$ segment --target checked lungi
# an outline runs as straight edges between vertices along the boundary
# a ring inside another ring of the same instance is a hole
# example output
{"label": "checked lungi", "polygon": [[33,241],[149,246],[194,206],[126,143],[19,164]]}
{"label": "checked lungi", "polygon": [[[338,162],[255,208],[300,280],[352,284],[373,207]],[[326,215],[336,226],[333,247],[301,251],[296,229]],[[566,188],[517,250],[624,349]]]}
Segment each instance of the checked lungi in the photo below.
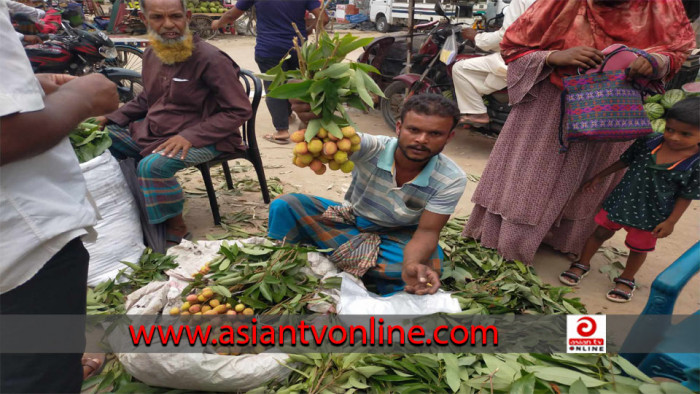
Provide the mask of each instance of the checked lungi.
{"label": "checked lungi", "polygon": [[212,160],[220,154],[212,145],[200,148],[191,147],[184,161],[180,159],[181,151],[172,158],[158,154],[152,154],[142,157],[140,153],[142,149],[132,139],[128,128],[115,125],[107,125],[107,129],[112,140],[110,152],[118,161],[130,157],[139,159],[137,171],[139,185],[144,195],[149,223],[154,224],[161,223],[182,213],[184,206],[184,197],[182,189],[175,177],[175,173],[179,170]]}
{"label": "checked lungi", "polygon": [[[356,217],[355,225],[327,220],[323,215],[330,206],[341,206],[341,203],[319,197],[300,194],[287,194],[280,196],[271,203],[269,212],[268,235],[271,239],[284,240],[290,243],[305,243],[312,244],[319,248],[337,248],[362,232],[376,232],[381,240],[376,266],[366,272],[362,279],[370,287],[376,287],[377,293],[386,295],[403,289],[404,283],[401,278],[404,247],[411,239],[416,228],[385,228],[361,217]],[[429,265],[440,273],[444,254],[439,245],[430,258]]]}

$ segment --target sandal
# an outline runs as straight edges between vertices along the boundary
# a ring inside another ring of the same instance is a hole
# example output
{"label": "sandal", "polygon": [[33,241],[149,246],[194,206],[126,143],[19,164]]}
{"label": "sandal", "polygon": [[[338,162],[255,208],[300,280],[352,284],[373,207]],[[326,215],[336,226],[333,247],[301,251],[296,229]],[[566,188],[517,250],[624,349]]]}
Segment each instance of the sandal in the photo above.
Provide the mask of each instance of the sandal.
{"label": "sandal", "polygon": [[[589,274],[591,267],[576,262],[571,264],[568,270],[560,274],[559,278],[560,282],[568,286],[574,286],[579,285],[582,279]],[[579,275],[575,273],[570,271],[573,268],[577,268],[583,271],[583,273]],[[574,281],[568,281],[563,278],[568,278]]]}
{"label": "sandal", "polygon": [[103,370],[104,366],[104,361],[97,358],[82,358],[81,362],[83,369],[83,381],[91,377],[98,375]]}
{"label": "sandal", "polygon": [[[629,292],[616,288],[611,289],[606,296],[607,299],[613,302],[620,303],[626,303],[630,301],[633,295],[636,285],[634,279],[630,280],[618,277],[613,280],[616,284],[623,284],[631,289]],[[612,297],[612,295],[617,295],[623,298]]]}
{"label": "sandal", "polygon": [[274,135],[272,134],[268,134],[263,136],[263,140],[264,139],[270,142],[278,144],[283,145],[289,144],[290,142],[289,138],[278,138]]}

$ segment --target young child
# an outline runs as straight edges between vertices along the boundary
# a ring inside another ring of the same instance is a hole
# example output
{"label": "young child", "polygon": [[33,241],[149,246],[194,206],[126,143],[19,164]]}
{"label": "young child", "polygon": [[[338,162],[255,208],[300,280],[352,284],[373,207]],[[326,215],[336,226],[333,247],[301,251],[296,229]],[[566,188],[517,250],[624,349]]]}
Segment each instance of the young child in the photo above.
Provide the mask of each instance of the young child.
{"label": "young child", "polygon": [[630,250],[625,269],[618,278],[614,279],[616,286],[607,293],[607,299],[614,302],[630,302],[635,286],[634,277],[644,262],[648,253],[654,250],[657,239],[666,237],[672,233],[675,225],[692,201],[700,198],[700,97],[692,97],[679,102],[668,111],[665,134],[656,133],[636,141],[624,152],[619,160],[585,183],[582,188],[584,192],[589,191],[611,174],[629,167],[623,178],[604,202],[601,211],[594,217],[598,226],[584,247],[580,260],[559,276],[560,282],[570,286],[578,285],[590,270],[590,260],[605,241],[613,236],[616,231],[623,228],[627,231],[625,243]]}

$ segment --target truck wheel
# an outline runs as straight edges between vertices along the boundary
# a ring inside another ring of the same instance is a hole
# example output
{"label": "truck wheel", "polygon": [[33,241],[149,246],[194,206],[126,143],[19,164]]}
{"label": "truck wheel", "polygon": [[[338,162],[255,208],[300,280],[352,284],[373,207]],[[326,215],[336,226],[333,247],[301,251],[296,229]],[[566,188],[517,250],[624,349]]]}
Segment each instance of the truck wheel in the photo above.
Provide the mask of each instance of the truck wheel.
{"label": "truck wheel", "polygon": [[385,98],[381,98],[380,105],[381,112],[386,123],[391,129],[395,128],[397,119],[399,119],[401,108],[407,97],[408,87],[403,81],[395,81],[390,84],[387,87],[384,91]]}
{"label": "truck wheel", "polygon": [[389,28],[389,25],[385,16],[381,15],[380,15],[376,17],[376,30],[380,32],[384,33],[388,32]]}

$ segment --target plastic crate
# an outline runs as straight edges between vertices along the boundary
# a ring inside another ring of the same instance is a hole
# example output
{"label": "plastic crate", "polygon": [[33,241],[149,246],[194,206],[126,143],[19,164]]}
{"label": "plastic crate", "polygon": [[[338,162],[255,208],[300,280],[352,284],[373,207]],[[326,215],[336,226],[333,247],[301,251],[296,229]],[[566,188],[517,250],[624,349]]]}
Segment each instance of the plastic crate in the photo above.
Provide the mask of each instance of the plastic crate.
{"label": "plastic crate", "polygon": [[684,84],[695,81],[698,75],[700,68],[700,54],[694,54],[690,55],[684,63],[680,70],[665,86],[666,90],[675,89],[680,89]]}

